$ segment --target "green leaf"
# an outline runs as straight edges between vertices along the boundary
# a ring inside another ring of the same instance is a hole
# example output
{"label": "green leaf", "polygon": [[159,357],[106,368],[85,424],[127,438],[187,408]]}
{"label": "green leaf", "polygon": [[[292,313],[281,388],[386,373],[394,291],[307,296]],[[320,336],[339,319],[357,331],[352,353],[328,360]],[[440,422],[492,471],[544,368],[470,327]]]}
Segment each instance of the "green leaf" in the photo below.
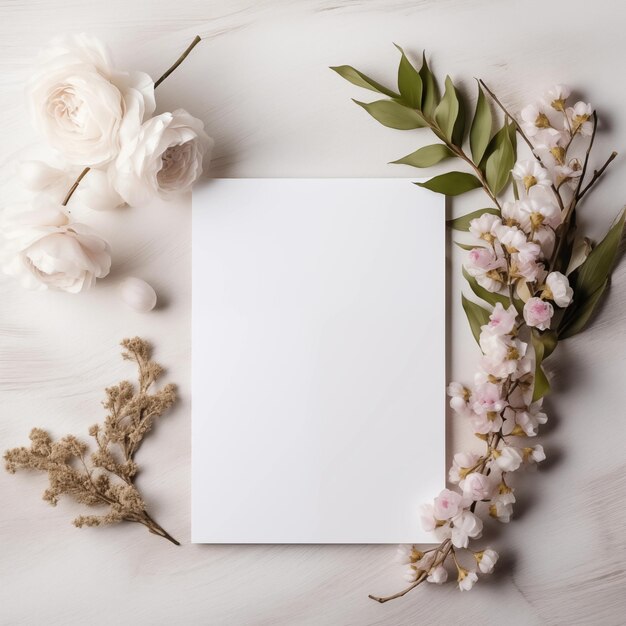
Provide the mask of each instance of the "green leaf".
{"label": "green leaf", "polygon": [[422,80],[422,104],[421,108],[424,115],[429,118],[432,117],[439,100],[439,93],[436,81],[427,63],[425,53],[423,55],[422,66],[419,72],[419,74]]}
{"label": "green leaf", "polygon": [[418,72],[409,61],[401,47],[394,44],[401,53],[401,58],[398,71],[398,87],[402,98],[411,108],[421,109],[422,95],[422,80]]}
{"label": "green leaf", "polygon": [[447,223],[452,229],[463,231],[469,231],[470,223],[472,220],[477,218],[486,213],[497,215],[500,215],[500,211],[495,208],[487,208],[483,209],[480,209],[460,217],[448,221]]}
{"label": "green leaf", "polygon": [[485,166],[485,175],[489,186],[494,195],[498,195],[505,187],[509,180],[511,171],[515,162],[515,152],[511,137],[509,125],[505,125],[495,136],[493,142],[493,149],[487,158]]}
{"label": "green leaf", "polygon": [[489,322],[489,318],[490,312],[477,304],[471,301],[462,294],[462,305],[467,317],[473,335],[477,343],[479,343],[480,332],[481,327]]}
{"label": "green leaf", "polygon": [[611,272],[616,259],[623,234],[626,211],[623,211],[602,241],[591,251],[575,273],[576,275],[573,302],[567,310],[561,321],[559,328],[560,337],[564,339],[571,337],[583,330],[590,319],[608,285]]}
{"label": "green leaf", "polygon": [[592,249],[591,243],[589,239],[585,237],[582,239],[578,239],[574,241],[568,265],[566,271],[564,272],[566,276],[568,276],[581,266],[588,256]]}
{"label": "green leaf", "polygon": [[541,364],[553,352],[556,347],[558,340],[556,332],[549,330],[542,333],[534,329],[531,331],[531,339],[535,355],[535,377],[532,401],[536,401],[546,395],[550,390],[550,385]]}
{"label": "green leaf", "polygon": [[481,187],[481,183],[476,177],[471,174],[463,172],[454,171],[437,176],[423,183],[417,182],[415,184],[435,192],[444,194],[450,196],[454,196],[462,194],[474,189]]}
{"label": "green leaf", "polygon": [[550,392],[550,384],[541,365],[540,365],[535,368],[532,402],[535,402],[540,399],[546,395]]}
{"label": "green leaf", "polygon": [[492,116],[491,111],[482,89],[479,84],[478,89],[478,97],[475,112],[470,131],[470,146],[474,163],[479,164],[482,159],[490,140],[492,127]]}
{"label": "green leaf", "polygon": [[465,278],[474,294],[490,305],[495,306],[499,301],[506,309],[511,305],[510,301],[508,297],[501,294],[491,292],[479,285],[476,279],[473,277],[463,267],[462,271],[464,278]]}
{"label": "green leaf", "polygon": [[589,321],[600,299],[607,287],[609,281],[607,278],[604,283],[592,294],[578,306],[574,304],[568,310],[563,318],[559,327],[559,339],[566,339],[575,335],[583,330]]}
{"label": "green leaf", "polygon": [[417,111],[392,100],[381,100],[370,103],[365,103],[354,100],[354,102],[366,110],[375,119],[383,125],[387,127],[402,130],[410,130],[420,128],[426,125],[422,117]]}
{"label": "green leaf", "polygon": [[406,164],[414,167],[421,168],[429,167],[434,165],[445,159],[456,156],[448,147],[443,144],[433,144],[422,148],[402,158],[392,162],[394,164]]}
{"label": "green leaf", "polygon": [[622,211],[620,216],[608,232],[604,239],[592,250],[578,271],[574,292],[574,299],[585,300],[597,291],[609,276],[615,261],[620,243],[623,235],[626,211]]}
{"label": "green leaf", "polygon": [[400,95],[385,87],[354,68],[347,65],[335,66],[330,68],[351,83],[363,88],[386,95],[393,98],[398,98]]}
{"label": "green leaf", "polygon": [[455,126],[459,113],[460,106],[456,90],[449,76],[447,76],[445,82],[445,90],[443,98],[435,110],[434,115],[436,122],[447,140],[452,141],[455,133]]}
{"label": "green leaf", "polygon": [[482,247],[484,246],[479,246],[461,243],[462,242],[455,242],[457,241],[453,242],[460,248],[466,251],[470,251],[478,247]]}

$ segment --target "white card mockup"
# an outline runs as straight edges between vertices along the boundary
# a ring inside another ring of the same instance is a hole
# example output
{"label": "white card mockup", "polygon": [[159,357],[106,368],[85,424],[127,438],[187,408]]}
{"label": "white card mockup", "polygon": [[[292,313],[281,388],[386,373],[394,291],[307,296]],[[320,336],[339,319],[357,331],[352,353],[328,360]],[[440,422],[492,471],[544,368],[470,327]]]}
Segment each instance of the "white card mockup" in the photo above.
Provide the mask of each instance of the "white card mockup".
{"label": "white card mockup", "polygon": [[445,199],[404,179],[227,179],[211,181],[193,191],[192,541],[198,543],[409,543],[432,541],[419,525],[418,505],[431,500],[445,485]]}

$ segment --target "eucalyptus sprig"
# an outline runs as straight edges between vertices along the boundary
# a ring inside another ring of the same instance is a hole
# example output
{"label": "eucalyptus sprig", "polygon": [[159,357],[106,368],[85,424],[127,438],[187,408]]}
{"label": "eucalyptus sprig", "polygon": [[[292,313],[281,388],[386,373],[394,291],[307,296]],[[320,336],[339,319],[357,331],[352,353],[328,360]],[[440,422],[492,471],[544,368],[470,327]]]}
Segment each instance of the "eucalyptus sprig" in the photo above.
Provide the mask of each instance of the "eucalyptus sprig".
{"label": "eucalyptus sprig", "polygon": [[[423,169],[455,158],[463,167],[414,184],[451,197],[482,188],[491,205],[449,221],[450,228],[471,233],[479,243],[456,243],[469,254],[462,272],[474,299],[462,295],[462,306],[482,354],[472,386],[452,382],[448,389],[453,410],[470,421],[477,437],[486,442],[484,454],[458,453],[448,475],[459,491],[445,489],[422,513],[423,526],[433,531],[441,544],[423,552],[415,546],[401,546],[399,552],[410,586],[388,597],[369,596],[380,603],[402,596],[425,581],[443,583],[447,578],[446,564],[454,564],[460,589],[471,589],[480,574],[491,573],[499,555],[489,548],[473,551],[467,545],[481,536],[483,524],[479,512],[508,523],[516,497],[507,477],[521,466],[539,462],[546,458],[542,446],[523,443],[523,438],[535,436],[547,417],[542,410],[542,399],[551,389],[542,365],[562,340],[572,337],[586,328],[607,288],[623,235],[625,214],[622,210],[604,238],[596,245],[580,231],[576,220],[578,208],[618,154],[613,151],[598,170],[588,171],[599,120],[597,113],[585,102],[568,105],[569,90],[559,85],[539,103],[523,109],[520,122],[481,79],[477,81],[477,96],[472,116],[449,75],[445,77],[443,95],[424,55],[418,70],[399,46],[400,57],[396,88],[391,89],[348,65],[330,68],[353,84],[385,96],[373,102],[354,101],[385,127],[401,130],[429,129],[439,141],[391,162]],[[477,571],[461,565],[463,549],[472,553]],[[529,161],[518,158],[518,136],[531,153]],[[501,121],[493,114],[490,100],[501,113]]]}

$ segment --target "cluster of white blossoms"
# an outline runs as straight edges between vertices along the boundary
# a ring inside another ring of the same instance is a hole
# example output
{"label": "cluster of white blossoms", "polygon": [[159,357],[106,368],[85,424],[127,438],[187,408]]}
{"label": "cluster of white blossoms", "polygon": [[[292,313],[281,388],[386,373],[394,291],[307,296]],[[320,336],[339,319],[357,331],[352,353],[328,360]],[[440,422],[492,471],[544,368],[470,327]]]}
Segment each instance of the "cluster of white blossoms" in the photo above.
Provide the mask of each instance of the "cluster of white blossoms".
{"label": "cluster of white blossoms", "polygon": [[[153,116],[155,109],[155,83],[146,73],[121,71],[114,67],[105,46],[95,38],[83,34],[56,39],[39,57],[36,71],[27,85],[27,99],[34,125],[54,154],[54,165],[41,161],[26,161],[18,167],[21,189],[26,199],[4,208],[3,229],[10,257],[3,267],[7,273],[19,276],[25,286],[40,289],[53,288],[75,293],[89,287],[108,274],[111,262],[109,245],[88,227],[72,221],[66,207],[70,196],[77,207],[102,210],[137,204],[158,197],[169,198],[172,194],[188,191],[201,173],[213,143],[204,131],[203,124],[182,109]],[[71,186],[80,174],[79,186]]]}
{"label": "cluster of white blossoms", "polygon": [[[558,311],[570,305],[574,293],[565,274],[548,270],[555,246],[556,232],[564,216],[563,198],[574,193],[581,169],[579,160],[568,158],[568,151],[575,135],[589,135],[593,132],[591,106],[580,102],[571,107],[567,106],[568,90],[559,85],[537,104],[526,107],[521,114],[521,127],[533,145],[533,157],[517,162],[512,171],[516,199],[502,204],[500,210],[484,213],[470,222],[469,231],[481,243],[469,251],[465,269],[480,287],[497,296],[488,323],[480,328],[479,343],[482,353],[472,385],[452,382],[448,388],[451,408],[471,425],[472,431],[487,444],[484,454],[461,453],[455,454],[448,479],[457,489],[444,489],[431,504],[422,505],[421,518],[424,529],[433,532],[440,545],[423,553],[414,546],[400,546],[399,556],[406,568],[405,577],[411,584],[424,580],[435,583],[445,583],[449,574],[444,564],[451,555],[457,571],[458,586],[462,591],[471,589],[481,573],[490,574],[499,556],[493,549],[469,550],[470,541],[481,538],[483,527],[482,517],[490,516],[503,523],[510,522],[515,501],[514,491],[507,480],[510,473],[545,460],[544,447],[523,445],[523,438],[536,436],[539,425],[548,421],[540,400],[533,402],[535,355],[529,347],[530,330],[547,331]],[[464,566],[459,561],[459,549],[472,552],[474,567]]]}

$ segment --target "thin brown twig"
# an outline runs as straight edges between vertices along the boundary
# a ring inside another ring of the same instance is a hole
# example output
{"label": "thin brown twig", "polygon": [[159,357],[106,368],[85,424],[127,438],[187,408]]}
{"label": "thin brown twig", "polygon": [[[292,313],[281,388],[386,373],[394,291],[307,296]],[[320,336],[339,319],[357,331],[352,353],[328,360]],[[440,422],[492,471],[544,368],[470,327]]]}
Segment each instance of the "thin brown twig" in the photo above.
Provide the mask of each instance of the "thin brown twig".
{"label": "thin brown twig", "polygon": [[583,197],[595,183],[603,174],[612,161],[618,156],[618,152],[613,151],[601,168],[597,170],[595,170],[592,178],[590,181],[580,193],[578,197],[579,202]]}

